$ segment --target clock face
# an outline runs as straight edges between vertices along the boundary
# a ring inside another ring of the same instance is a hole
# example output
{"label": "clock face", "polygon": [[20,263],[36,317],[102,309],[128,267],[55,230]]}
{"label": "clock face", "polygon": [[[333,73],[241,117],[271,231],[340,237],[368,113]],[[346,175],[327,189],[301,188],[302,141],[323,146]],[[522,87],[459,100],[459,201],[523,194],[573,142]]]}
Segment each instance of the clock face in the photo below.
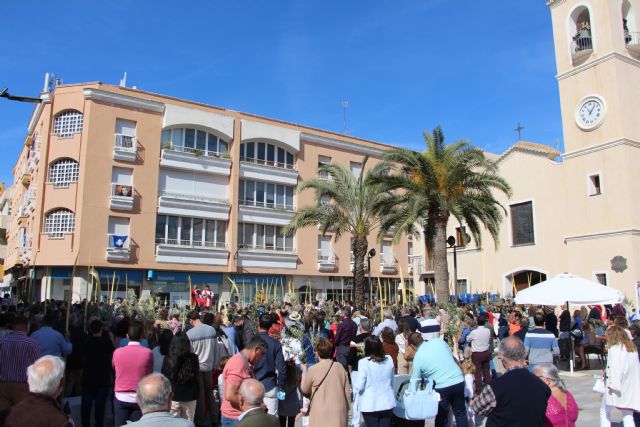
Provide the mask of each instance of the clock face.
{"label": "clock face", "polygon": [[592,96],[584,99],[578,106],[576,113],[576,120],[579,127],[584,130],[590,130],[594,129],[600,125],[605,115],[605,109],[603,101],[597,97]]}

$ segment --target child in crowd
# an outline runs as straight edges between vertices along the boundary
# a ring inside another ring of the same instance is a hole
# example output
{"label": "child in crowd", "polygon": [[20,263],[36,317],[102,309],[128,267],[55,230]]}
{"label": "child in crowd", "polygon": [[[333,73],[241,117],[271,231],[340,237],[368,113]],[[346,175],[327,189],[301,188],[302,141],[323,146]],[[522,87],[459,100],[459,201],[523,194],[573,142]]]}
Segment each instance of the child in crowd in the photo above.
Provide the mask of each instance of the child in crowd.
{"label": "child in crowd", "polygon": [[220,373],[217,378],[217,388],[219,399],[220,405],[221,405],[224,399],[223,388],[223,374],[224,368],[227,362],[230,358],[230,356],[224,356],[220,359],[219,366],[219,371]]}
{"label": "child in crowd", "polygon": [[468,422],[470,426],[475,426],[475,415],[471,410],[469,406],[469,402],[473,399],[474,395],[474,385],[475,365],[471,359],[472,352],[471,347],[466,347],[463,354],[463,360],[461,364],[461,369],[464,376],[465,386],[465,398],[467,402],[467,414]]}

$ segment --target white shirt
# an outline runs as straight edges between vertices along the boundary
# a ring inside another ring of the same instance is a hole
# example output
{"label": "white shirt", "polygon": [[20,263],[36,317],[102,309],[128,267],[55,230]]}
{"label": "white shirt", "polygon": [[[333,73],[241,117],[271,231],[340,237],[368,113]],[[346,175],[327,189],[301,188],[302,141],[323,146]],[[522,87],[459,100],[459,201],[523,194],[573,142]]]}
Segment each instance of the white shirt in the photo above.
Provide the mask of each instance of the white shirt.
{"label": "white shirt", "polygon": [[389,327],[393,330],[394,334],[397,332],[397,324],[393,319],[389,319],[385,318],[373,331],[373,335],[380,336],[380,335],[382,331],[385,327]]}
{"label": "white shirt", "polygon": [[376,362],[367,357],[361,359],[358,363],[358,374],[355,378],[353,385],[353,389],[354,395],[358,393],[358,409],[362,412],[370,412],[381,411],[391,409],[396,406],[395,396],[393,391],[394,379],[394,365],[391,358],[388,354],[383,362]]}
{"label": "white shirt", "polygon": [[481,352],[489,350],[491,337],[491,331],[487,327],[483,326],[479,326],[470,332],[467,336],[466,342],[471,343],[472,352]]}

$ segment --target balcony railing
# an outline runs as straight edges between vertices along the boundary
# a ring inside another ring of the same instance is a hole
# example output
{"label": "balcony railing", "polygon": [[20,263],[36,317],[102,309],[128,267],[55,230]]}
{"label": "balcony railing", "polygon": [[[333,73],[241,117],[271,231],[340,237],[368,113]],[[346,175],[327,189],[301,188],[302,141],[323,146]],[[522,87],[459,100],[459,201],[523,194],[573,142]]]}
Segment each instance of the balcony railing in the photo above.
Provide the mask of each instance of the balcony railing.
{"label": "balcony railing", "polygon": [[156,244],[159,245],[159,244],[177,246],[183,247],[200,248],[214,248],[223,249],[227,247],[227,243],[223,242],[197,241],[189,240],[172,239],[166,238],[156,238]]}
{"label": "balcony railing", "polygon": [[337,268],[338,262],[338,257],[333,253],[329,254],[325,253],[320,253],[318,256],[318,271],[333,271]]}
{"label": "balcony railing", "polygon": [[107,239],[108,237],[106,256],[107,261],[129,261],[131,256],[130,241],[130,236],[126,235],[111,234],[107,234]]}
{"label": "balcony railing", "polygon": [[254,200],[238,200],[238,204],[242,206],[251,206],[271,209],[293,211],[293,204],[284,204],[269,202],[258,202]]}
{"label": "balcony railing", "polygon": [[133,209],[134,199],[134,187],[131,185],[112,183],[111,185],[110,208],[117,210],[125,210],[129,211]]}
{"label": "balcony railing", "polygon": [[283,163],[275,161],[259,159],[257,158],[241,157],[240,160],[241,162],[250,163],[268,166],[286,169],[295,170],[294,164]]}
{"label": "balcony railing", "polygon": [[174,145],[170,143],[166,143],[162,145],[162,149],[170,151],[189,153],[195,156],[203,156],[219,158],[229,158],[228,152],[222,152],[222,153],[218,151],[204,150],[196,148],[181,146]]}
{"label": "balcony railing", "polygon": [[633,51],[636,53],[640,53],[640,32],[626,32],[625,35],[625,42],[628,49]]}
{"label": "balcony railing", "polygon": [[577,60],[589,55],[593,50],[593,42],[591,37],[590,32],[580,31],[573,39],[571,46],[571,49],[574,60]]}
{"label": "balcony railing", "polygon": [[126,135],[122,134],[115,134],[114,148],[120,151],[133,152],[135,153],[137,149],[137,139],[133,136]]}
{"label": "balcony railing", "polygon": [[325,171],[319,171],[318,174],[319,179],[322,180],[327,181],[331,180],[331,176],[329,172]]}
{"label": "balcony railing", "polygon": [[169,197],[177,199],[193,201],[198,201],[210,203],[217,203],[229,205],[229,199],[223,199],[205,196],[197,194],[189,194],[170,192],[164,191],[160,191],[159,197]]}
{"label": "balcony railing", "polygon": [[293,252],[296,250],[292,247],[279,247],[271,246],[263,245],[265,246],[255,245],[251,245],[243,244],[238,248],[242,250],[258,251],[262,251],[285,252]]}
{"label": "balcony railing", "polygon": [[393,273],[397,271],[398,262],[392,257],[385,259],[383,258],[380,265],[381,271],[383,273]]}

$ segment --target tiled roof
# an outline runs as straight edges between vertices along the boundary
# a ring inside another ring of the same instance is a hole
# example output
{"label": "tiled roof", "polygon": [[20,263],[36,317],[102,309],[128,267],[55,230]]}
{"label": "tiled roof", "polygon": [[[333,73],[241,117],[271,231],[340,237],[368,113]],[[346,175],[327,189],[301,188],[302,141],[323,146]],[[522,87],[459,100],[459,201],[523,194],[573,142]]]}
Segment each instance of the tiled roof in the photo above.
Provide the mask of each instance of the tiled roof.
{"label": "tiled roof", "polygon": [[519,141],[508,149],[498,157],[497,161],[500,161],[506,157],[513,152],[516,151],[537,155],[541,155],[553,160],[561,154],[559,151],[547,145],[532,142],[524,141]]}

